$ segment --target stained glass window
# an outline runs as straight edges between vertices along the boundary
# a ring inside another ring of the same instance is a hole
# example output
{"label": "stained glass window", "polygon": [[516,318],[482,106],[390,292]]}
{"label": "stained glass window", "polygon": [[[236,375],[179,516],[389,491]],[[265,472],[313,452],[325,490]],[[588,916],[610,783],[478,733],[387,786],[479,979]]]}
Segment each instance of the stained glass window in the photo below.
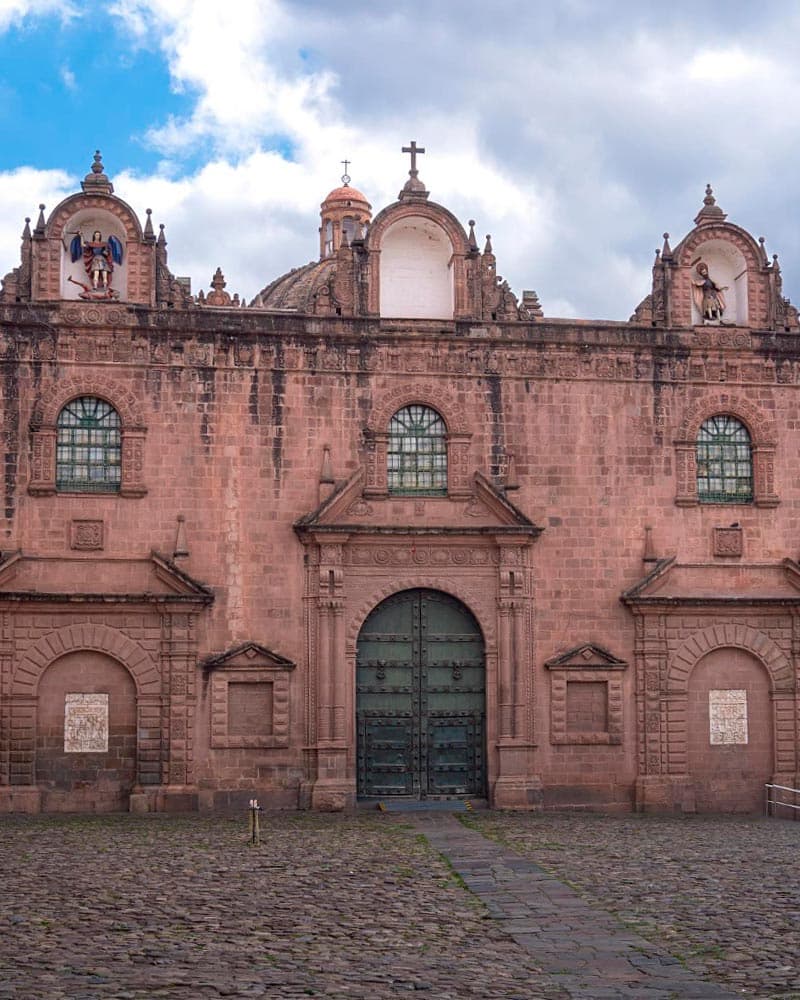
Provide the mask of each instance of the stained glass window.
{"label": "stained glass window", "polygon": [[697,440],[697,488],[699,501],[709,503],[750,503],[753,498],[753,485],[751,443],[747,428],[739,421],[729,415],[717,415],[706,420],[701,426]]}
{"label": "stained glass window", "polygon": [[447,462],[446,427],[440,415],[434,410],[425,406],[414,404],[401,409],[391,419],[389,430],[388,457],[388,488],[390,493],[408,494],[444,495],[447,490]]}
{"label": "stained glass window", "polygon": [[121,474],[121,439],[119,415],[111,405],[96,397],[85,396],[73,400],[61,410],[57,423],[56,484],[58,490],[74,492],[116,492],[120,490]]}

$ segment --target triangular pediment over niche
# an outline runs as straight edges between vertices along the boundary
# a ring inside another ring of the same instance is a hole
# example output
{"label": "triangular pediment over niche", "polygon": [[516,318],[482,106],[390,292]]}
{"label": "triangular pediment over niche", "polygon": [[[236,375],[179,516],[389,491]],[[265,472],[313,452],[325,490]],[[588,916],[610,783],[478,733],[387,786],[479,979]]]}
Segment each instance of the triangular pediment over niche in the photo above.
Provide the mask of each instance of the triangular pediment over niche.
{"label": "triangular pediment over niche", "polygon": [[546,661],[545,665],[548,669],[567,670],[623,670],[628,666],[627,661],[621,660],[602,647],[593,643],[588,642],[576,646]]}
{"label": "triangular pediment over niche", "polygon": [[203,662],[204,669],[211,670],[229,669],[234,670],[292,670],[295,666],[294,662],[258,643],[249,641],[231,648],[225,652],[209,658]]}
{"label": "triangular pediment over niche", "polygon": [[484,476],[477,472],[473,475],[471,495],[465,497],[388,495],[384,497],[364,496],[364,469],[359,469],[312,512],[295,523],[295,528],[301,535],[306,532],[343,531],[351,534],[386,533],[456,533],[467,534],[488,532],[539,535],[542,531]]}
{"label": "triangular pediment over niche", "polygon": [[53,557],[29,556],[20,551],[3,554],[0,564],[0,598],[68,600],[72,603],[93,601],[156,602],[170,601],[212,603],[214,599],[213,591],[195,579],[168,559],[154,551],[146,558],[113,561],[102,557]]}

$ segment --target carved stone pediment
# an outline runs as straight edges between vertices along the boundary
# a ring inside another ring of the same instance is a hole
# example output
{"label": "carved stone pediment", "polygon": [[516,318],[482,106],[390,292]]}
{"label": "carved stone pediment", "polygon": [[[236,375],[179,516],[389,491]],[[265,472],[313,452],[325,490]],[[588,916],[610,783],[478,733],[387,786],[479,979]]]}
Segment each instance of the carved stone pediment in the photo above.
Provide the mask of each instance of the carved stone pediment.
{"label": "carved stone pediment", "polygon": [[103,558],[83,557],[70,558],[30,556],[17,551],[6,555],[0,564],[0,600],[30,601],[67,600],[71,603],[90,603],[98,600],[131,603],[177,601],[206,605],[214,602],[213,592],[158,553],[152,552],[149,558],[112,561]]}
{"label": "carved stone pediment", "polygon": [[484,476],[477,472],[473,476],[471,494],[465,498],[388,495],[380,497],[364,496],[365,473],[362,467],[342,484],[316,509],[295,524],[295,529],[302,539],[310,533],[344,532],[349,535],[368,534],[435,534],[444,535],[507,534],[537,537],[543,530],[532,523],[513,503]]}
{"label": "carved stone pediment", "polygon": [[209,658],[203,662],[204,669],[211,670],[227,669],[236,670],[241,669],[263,671],[286,670],[293,670],[295,666],[294,662],[258,643],[249,641],[231,648],[225,652]]}
{"label": "carved stone pediment", "polygon": [[628,666],[627,662],[619,659],[602,647],[591,643],[584,643],[568,650],[546,661],[545,666],[551,670],[623,670]]}
{"label": "carved stone pediment", "polygon": [[681,564],[674,556],[658,560],[652,570],[636,584],[621,595],[621,601],[631,607],[654,605],[675,606],[744,605],[785,603],[800,604],[800,564],[788,558],[773,564],[757,563]]}

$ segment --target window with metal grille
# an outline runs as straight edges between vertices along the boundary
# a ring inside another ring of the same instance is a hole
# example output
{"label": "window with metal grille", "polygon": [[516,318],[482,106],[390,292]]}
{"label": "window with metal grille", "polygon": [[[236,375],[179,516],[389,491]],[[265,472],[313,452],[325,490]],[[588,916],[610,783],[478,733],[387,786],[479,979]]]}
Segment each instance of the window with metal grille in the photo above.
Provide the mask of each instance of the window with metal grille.
{"label": "window with metal grille", "polygon": [[698,498],[701,503],[748,503],[753,501],[753,484],[751,442],[748,430],[739,420],[727,415],[717,415],[706,420],[700,428],[696,445],[697,469],[697,488]]}
{"label": "window with metal grille", "polygon": [[119,492],[121,480],[121,436],[119,415],[111,405],[99,398],[86,396],[72,400],[60,411],[57,424],[56,471],[56,488],[61,491],[78,492]]}
{"label": "window with metal grille", "polygon": [[415,404],[403,408],[392,417],[389,429],[388,456],[388,489],[390,493],[408,494],[444,495],[447,491],[447,461],[446,428],[443,420],[435,410],[425,406]]}

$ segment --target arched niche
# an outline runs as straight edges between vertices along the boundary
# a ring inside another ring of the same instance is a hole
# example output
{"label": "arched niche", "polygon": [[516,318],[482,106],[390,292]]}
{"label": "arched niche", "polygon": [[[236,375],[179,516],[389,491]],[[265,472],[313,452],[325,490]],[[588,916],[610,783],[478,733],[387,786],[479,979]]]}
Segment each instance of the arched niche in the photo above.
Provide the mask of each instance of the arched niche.
{"label": "arched niche", "polygon": [[417,216],[405,216],[389,226],[383,235],[380,245],[380,315],[384,318],[410,318],[453,319],[454,312],[453,247],[447,233],[432,220]]}
{"label": "arched niche", "polygon": [[[696,268],[701,261],[707,265],[709,276],[719,288],[724,288],[725,308],[722,318],[724,322],[745,326],[749,323],[748,305],[748,266],[744,256],[739,248],[727,240],[717,238],[705,241],[700,245],[692,256],[690,267],[691,279],[693,283],[702,280]],[[691,311],[692,325],[701,325],[704,319],[692,294]]]}
{"label": "arched niche", "polygon": [[122,264],[115,263],[110,285],[123,301],[127,299],[128,279],[128,237],[122,220],[112,213],[93,206],[81,208],[71,215],[64,226],[61,239],[62,245],[60,286],[61,298],[69,300],[78,299],[83,291],[83,285],[91,285],[91,279],[86,270],[83,255],[73,262],[71,258],[70,245],[77,231],[85,242],[92,240],[93,234],[98,230],[105,242],[113,235],[118,239],[123,249]]}

